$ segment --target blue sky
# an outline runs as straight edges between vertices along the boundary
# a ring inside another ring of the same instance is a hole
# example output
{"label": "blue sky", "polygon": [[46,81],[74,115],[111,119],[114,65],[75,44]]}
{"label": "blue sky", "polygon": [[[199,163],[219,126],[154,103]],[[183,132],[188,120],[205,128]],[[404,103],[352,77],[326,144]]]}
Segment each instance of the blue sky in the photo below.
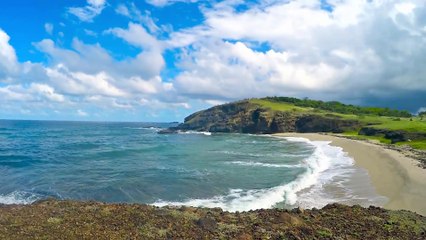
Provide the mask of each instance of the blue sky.
{"label": "blue sky", "polygon": [[342,101],[355,104],[392,107],[409,110],[414,113],[426,107],[426,40],[426,2],[419,0],[397,1],[327,0],[261,0],[255,1],[139,0],[131,1],[109,0],[37,0],[3,0],[0,5],[0,119],[96,120],[105,121],[181,121],[190,113],[217,104],[244,98],[278,95]]}

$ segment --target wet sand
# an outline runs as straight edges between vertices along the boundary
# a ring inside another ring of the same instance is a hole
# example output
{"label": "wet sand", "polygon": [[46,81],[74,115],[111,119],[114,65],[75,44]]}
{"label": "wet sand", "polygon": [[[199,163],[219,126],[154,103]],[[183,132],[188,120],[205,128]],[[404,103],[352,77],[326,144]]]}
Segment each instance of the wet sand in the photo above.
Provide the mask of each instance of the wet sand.
{"label": "wet sand", "polygon": [[418,162],[416,160],[406,157],[400,153],[390,149],[386,149],[378,145],[364,141],[352,140],[329,135],[310,133],[305,134],[301,133],[283,133],[276,136],[293,137],[301,137],[309,139],[313,141],[331,141],[331,145],[341,147],[348,155],[354,159],[356,165],[367,170],[373,185],[377,193],[388,198],[389,200],[384,207],[388,209],[401,209],[410,210],[426,216],[426,170],[417,166]]}

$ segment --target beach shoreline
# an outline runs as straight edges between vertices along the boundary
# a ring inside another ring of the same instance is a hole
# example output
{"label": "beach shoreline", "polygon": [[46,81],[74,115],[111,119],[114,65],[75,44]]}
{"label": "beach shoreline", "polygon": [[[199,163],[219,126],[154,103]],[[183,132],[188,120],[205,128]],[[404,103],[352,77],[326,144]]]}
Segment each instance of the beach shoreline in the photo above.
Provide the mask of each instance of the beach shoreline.
{"label": "beach shoreline", "polygon": [[330,145],[340,147],[351,157],[355,160],[355,165],[362,168],[366,169],[373,185],[377,193],[388,198],[388,202],[384,206],[384,208],[395,210],[401,209],[413,211],[426,216],[426,205],[424,202],[426,198],[426,170],[419,167],[418,161],[408,157],[396,150],[385,148],[383,146],[365,141],[350,139],[333,135],[314,133],[280,133],[273,136],[288,137],[299,137],[308,139],[312,141],[331,141]]}

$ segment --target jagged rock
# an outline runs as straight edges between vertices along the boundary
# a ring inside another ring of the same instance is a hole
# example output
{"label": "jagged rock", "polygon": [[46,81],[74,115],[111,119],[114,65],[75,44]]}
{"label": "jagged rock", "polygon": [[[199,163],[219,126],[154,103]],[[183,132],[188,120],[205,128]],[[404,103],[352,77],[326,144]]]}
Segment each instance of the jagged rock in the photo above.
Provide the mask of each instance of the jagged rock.
{"label": "jagged rock", "polygon": [[157,132],[159,134],[176,134],[177,132],[178,131],[172,128],[167,128],[169,129],[163,129]]}
{"label": "jagged rock", "polygon": [[217,221],[214,219],[210,217],[202,217],[204,218],[200,218],[197,222],[197,225],[204,229],[208,231],[214,231],[217,227]]}

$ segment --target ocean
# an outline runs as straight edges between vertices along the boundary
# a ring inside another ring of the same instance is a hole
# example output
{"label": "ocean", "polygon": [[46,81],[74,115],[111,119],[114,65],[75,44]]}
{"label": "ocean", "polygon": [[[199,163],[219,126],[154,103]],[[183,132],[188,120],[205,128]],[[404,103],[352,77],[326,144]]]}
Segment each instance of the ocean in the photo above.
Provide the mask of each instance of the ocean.
{"label": "ocean", "polygon": [[370,182],[367,171],[354,165],[354,161],[338,147],[330,146],[328,142],[311,141],[301,138],[286,138],[267,135],[229,134],[201,132],[192,132],[176,134],[157,134],[158,131],[172,125],[164,123],[63,122],[55,121],[22,121],[0,120],[0,204],[28,204],[35,201],[51,197],[60,199],[89,200],[108,202],[143,203],[160,206],[169,205],[181,205],[207,207],[219,207],[229,211],[244,211],[265,208],[291,208],[299,206],[306,208],[320,207],[333,202],[352,204],[383,206],[387,199],[377,194]]}

